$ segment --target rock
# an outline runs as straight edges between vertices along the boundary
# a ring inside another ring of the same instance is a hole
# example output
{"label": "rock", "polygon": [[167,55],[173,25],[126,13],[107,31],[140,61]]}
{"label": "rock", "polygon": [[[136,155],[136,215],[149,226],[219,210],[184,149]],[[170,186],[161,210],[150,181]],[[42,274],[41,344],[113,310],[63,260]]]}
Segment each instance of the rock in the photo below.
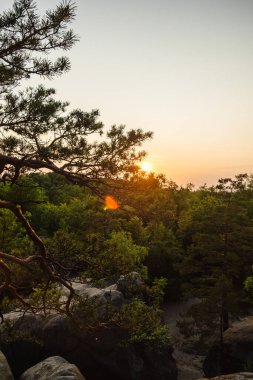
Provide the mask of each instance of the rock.
{"label": "rock", "polygon": [[[2,343],[3,350],[13,370],[15,377],[18,378],[26,369],[50,356],[60,356],[77,366],[82,374],[89,380],[134,380],[138,378],[140,380],[177,380],[177,369],[175,361],[172,356],[173,348],[170,346],[157,350],[141,345],[122,346],[120,344],[125,335],[125,331],[116,326],[106,327],[101,326],[92,330],[88,333],[79,329],[67,319],[60,315],[56,315],[45,318],[40,316],[28,315],[16,321],[15,326],[18,332],[14,341]],[[29,337],[25,338],[28,331]]]}
{"label": "rock", "polygon": [[137,272],[132,272],[126,275],[121,275],[117,282],[118,289],[121,287],[130,286],[128,285],[135,286],[142,286],[143,284],[143,280],[142,282],[141,275]]}
{"label": "rock", "polygon": [[104,291],[101,289],[94,287],[84,287],[83,289],[79,288],[78,292],[75,288],[76,293],[80,296],[83,297],[90,297],[88,298],[97,297],[103,297]]}
{"label": "rock", "polygon": [[200,380],[253,380],[253,373],[251,372],[239,372],[241,373],[236,373],[225,375],[223,375],[211,378],[207,378],[197,379]]}
{"label": "rock", "polygon": [[203,368],[206,376],[211,377],[217,376],[219,374],[223,374],[235,373],[245,371],[253,371],[253,317],[246,317],[236,323],[224,333],[223,353],[221,353],[218,345],[214,345],[209,352],[204,362]]}
{"label": "rock", "polygon": [[[74,281],[71,283],[74,290],[75,290],[76,294],[81,296],[83,293],[85,289],[89,288],[89,285],[87,284],[76,282]],[[62,296],[66,296],[66,298],[69,294],[69,288],[68,290],[65,286],[61,285],[60,287],[59,285],[59,289]]]}
{"label": "rock", "polygon": [[[117,290],[117,285],[115,284],[103,289],[100,289],[95,287],[91,287],[88,285],[75,282],[72,282],[72,286],[78,296],[85,298],[86,297],[91,298],[96,297],[99,304],[103,305],[109,302],[116,307],[120,307],[125,301],[122,292]],[[66,301],[69,294],[69,290],[66,287],[62,286],[60,287],[61,297],[60,301]]]}
{"label": "rock", "polygon": [[139,296],[141,295],[143,291],[144,283],[141,278],[141,275],[137,272],[132,272],[126,275],[121,275],[116,284],[117,284],[117,290],[121,292],[126,298],[131,298],[138,295]]}
{"label": "rock", "polygon": [[106,291],[119,290],[117,288],[117,284],[113,284],[109,286],[103,289]]}
{"label": "rock", "polygon": [[71,364],[61,357],[57,356],[53,356],[55,357],[50,357],[30,368],[22,374],[20,380],[64,380],[86,380],[82,375],[79,370],[75,365]]}
{"label": "rock", "polygon": [[122,293],[123,292],[121,292],[117,290],[110,290],[104,289],[104,293],[103,295],[107,301],[108,302],[110,302],[113,306],[118,307],[120,307],[125,301],[124,297]]}
{"label": "rock", "polygon": [[0,350],[0,379],[3,380],[14,380],[13,376],[10,369],[9,365],[3,353]]}

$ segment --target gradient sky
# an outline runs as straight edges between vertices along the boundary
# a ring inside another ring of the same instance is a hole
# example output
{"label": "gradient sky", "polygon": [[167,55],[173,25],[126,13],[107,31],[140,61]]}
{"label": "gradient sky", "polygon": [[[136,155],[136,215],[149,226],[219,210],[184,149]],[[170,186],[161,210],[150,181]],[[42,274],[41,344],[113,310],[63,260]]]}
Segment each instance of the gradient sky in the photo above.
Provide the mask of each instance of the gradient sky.
{"label": "gradient sky", "polygon": [[[252,145],[253,141],[253,0],[77,0],[77,17],[72,27],[80,37],[80,41],[69,53],[72,63],[72,71],[49,84],[55,87],[59,98],[70,101],[71,105],[88,111],[95,108],[100,110],[102,120],[108,128],[111,124],[125,124],[129,128],[140,128],[154,131],[154,139],[143,146],[149,153],[149,159],[155,171],[164,173],[179,184],[193,183],[197,185],[216,183],[218,178],[246,172],[252,173],[253,153]],[[37,0],[40,10],[55,7],[57,0]],[[1,4],[1,8],[13,2],[9,0]]]}

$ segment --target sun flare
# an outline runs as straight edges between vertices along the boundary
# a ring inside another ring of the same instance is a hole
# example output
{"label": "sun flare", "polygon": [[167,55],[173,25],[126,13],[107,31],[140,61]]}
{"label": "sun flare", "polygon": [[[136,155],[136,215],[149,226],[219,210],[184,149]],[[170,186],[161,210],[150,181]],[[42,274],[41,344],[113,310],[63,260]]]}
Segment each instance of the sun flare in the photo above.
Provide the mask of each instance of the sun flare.
{"label": "sun flare", "polygon": [[120,207],[119,206],[119,205],[115,198],[111,197],[113,196],[107,195],[105,198],[105,203],[104,210],[114,210]]}
{"label": "sun flare", "polygon": [[151,163],[147,162],[143,162],[141,166],[141,170],[147,173],[148,173],[152,170],[152,166]]}

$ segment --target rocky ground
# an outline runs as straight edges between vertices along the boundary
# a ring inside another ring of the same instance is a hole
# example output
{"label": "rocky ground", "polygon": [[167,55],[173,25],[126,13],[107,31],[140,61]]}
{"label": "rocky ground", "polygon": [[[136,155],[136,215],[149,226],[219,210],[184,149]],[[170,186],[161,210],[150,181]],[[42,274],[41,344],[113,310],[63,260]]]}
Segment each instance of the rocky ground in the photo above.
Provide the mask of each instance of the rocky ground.
{"label": "rocky ground", "polygon": [[[154,359],[154,352],[149,352],[147,357],[138,357],[139,353],[124,351],[122,363],[126,364],[127,352],[128,354],[130,372],[126,378],[136,378],[136,373],[132,373],[132,367],[139,369],[139,364],[156,362],[155,375],[151,375],[151,368],[147,367],[142,374],[142,379],[171,378],[176,379],[175,359],[178,367],[178,380],[205,380],[202,369],[204,361],[205,370],[209,377],[215,380],[240,380],[253,379],[253,372],[243,372],[252,370],[253,364],[252,344],[253,340],[253,317],[251,316],[234,321],[233,327],[226,331],[224,335],[224,354],[228,355],[224,363],[230,366],[222,373],[231,373],[231,375],[216,377],[215,366],[216,360],[213,355],[216,351],[214,345],[207,356],[192,354],[192,342],[182,336],[177,326],[177,322],[197,300],[188,300],[190,301],[165,304],[163,308],[164,312],[164,319],[170,328],[171,342],[174,348],[173,356],[169,351],[164,357],[165,361],[161,361],[161,357]],[[112,354],[116,345],[112,340],[112,330],[106,335],[102,332],[102,336],[97,330],[95,340],[80,342],[80,335],[75,342],[74,330],[70,329],[71,333],[69,337],[67,326],[60,316],[55,315],[47,318],[43,323],[36,317],[27,315],[22,321],[23,327],[28,323],[29,329],[45,340],[44,344],[46,351],[54,355],[61,353],[72,363],[76,364],[90,378],[99,379],[105,378],[105,369],[114,366],[112,360]],[[23,365],[23,358],[31,357],[31,353],[36,356],[36,343],[32,348],[29,340],[25,347],[21,335],[22,351],[19,344],[11,347],[11,360],[17,348],[17,358],[13,360],[16,367],[20,357]],[[13,380],[5,358],[0,356],[0,378],[4,375],[3,380]],[[82,368],[83,354],[93,370],[102,367],[101,377],[96,372],[95,377],[90,376],[88,368]],[[110,289],[110,300],[117,304],[123,295],[115,289]],[[90,352],[92,346],[99,357],[103,356],[103,363],[96,359],[96,355],[88,360]],[[50,369],[47,361],[33,367],[32,371],[37,370],[41,376],[40,365]],[[28,366],[19,371],[20,374],[32,365],[39,362],[45,356],[42,351],[41,356]],[[60,362],[60,372],[66,369],[76,372],[72,364],[64,364],[63,370]],[[12,312],[8,317],[14,321],[19,319],[18,313]],[[85,294],[89,291],[92,297],[95,288],[84,288]],[[107,289],[102,289],[100,296],[108,298]],[[33,378],[28,369],[27,377],[21,377],[29,380]],[[78,372],[74,378],[79,380],[83,378]],[[53,371],[58,373],[58,364],[53,366]],[[107,350],[101,353],[101,344]],[[71,356],[71,347],[76,349]],[[106,352],[109,348],[110,353],[109,358]],[[125,378],[122,374],[115,378]],[[170,358],[170,366],[168,366],[168,358]],[[233,359],[231,364],[228,358]],[[115,357],[119,358],[119,352]],[[93,366],[92,360],[96,362]],[[61,346],[64,340],[64,347]],[[163,366],[166,371],[162,370]]]}
{"label": "rocky ground", "polygon": [[[167,346],[158,351],[151,346],[143,344],[126,346],[119,344],[125,336],[125,330],[116,325],[108,327],[101,325],[88,331],[80,329],[71,321],[58,314],[50,314],[45,318],[41,315],[27,314],[21,318],[18,312],[12,312],[3,316],[13,322],[12,330],[2,328],[0,332],[0,346],[12,370],[14,377],[19,379],[22,374],[22,380],[47,379],[47,377],[42,377],[39,363],[48,370],[51,364],[43,360],[49,356],[65,358],[70,363],[74,364],[87,379],[98,380],[107,378],[113,380],[123,379],[161,380],[166,379],[177,380],[177,368],[175,360],[172,356],[172,345]],[[138,282],[138,273],[133,272],[129,278],[121,277],[117,283],[103,289],[94,288],[77,282],[72,283],[73,287],[78,295],[90,298],[95,297],[98,303],[97,312],[102,314],[107,312],[107,303],[119,307],[125,300],[124,291],[127,281]],[[9,333],[15,332],[15,339],[9,339]],[[61,289],[62,299],[66,298],[65,289]],[[58,373],[58,365],[53,365],[53,372]],[[62,363],[60,363],[60,371],[62,371]],[[58,377],[48,377],[56,380]],[[32,376],[36,369],[36,376]],[[0,380],[8,380],[2,379],[0,370]]]}
{"label": "rocky ground", "polygon": [[184,349],[186,344],[185,340],[177,327],[176,323],[180,318],[181,315],[187,311],[192,304],[197,301],[190,300],[186,302],[169,303],[164,305],[163,309],[164,313],[165,322],[169,325],[171,336],[171,342],[174,349],[173,356],[176,361],[178,369],[178,380],[194,380],[205,377],[204,376],[202,369],[203,362],[205,358],[204,356],[190,354]]}
{"label": "rocky ground", "polygon": [[178,380],[195,380],[205,378],[202,368],[205,367],[205,372],[213,379],[236,380],[253,379],[253,355],[252,351],[253,343],[253,315],[233,321],[233,325],[224,333],[223,373],[231,373],[231,375],[217,377],[217,370],[216,366],[217,360],[217,348],[215,344],[211,345],[207,356],[197,355],[189,353],[190,344],[188,339],[184,339],[177,326],[177,321],[180,320],[181,315],[185,314],[190,307],[196,300],[190,300],[186,302],[172,303],[164,305],[164,315],[165,321],[169,326],[171,334],[171,342],[174,349],[173,356],[176,361],[178,369]]}

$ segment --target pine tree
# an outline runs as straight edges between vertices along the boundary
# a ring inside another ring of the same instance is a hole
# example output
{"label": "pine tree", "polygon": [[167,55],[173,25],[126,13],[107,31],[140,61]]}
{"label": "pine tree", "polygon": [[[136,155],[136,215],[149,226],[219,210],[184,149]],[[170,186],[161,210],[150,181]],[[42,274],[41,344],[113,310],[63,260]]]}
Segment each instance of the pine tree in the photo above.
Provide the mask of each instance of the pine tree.
{"label": "pine tree", "polygon": [[[39,16],[34,0],[15,0],[12,8],[4,12],[0,17],[0,126],[1,130],[0,147],[0,173],[2,182],[11,186],[18,185],[22,175],[39,171],[49,171],[59,174],[72,183],[84,186],[97,193],[101,184],[113,186],[116,179],[125,178],[137,170],[136,161],[142,158],[146,153],[134,149],[151,136],[150,132],[144,133],[141,129],[125,132],[124,126],[114,126],[105,134],[103,125],[98,119],[99,111],[85,112],[79,109],[67,112],[68,103],[55,100],[55,89],[47,89],[41,85],[36,88],[20,89],[16,88],[34,75],[44,78],[52,78],[61,74],[70,69],[69,58],[60,57],[54,61],[49,58],[48,53],[71,48],[78,39],[69,26],[75,15],[75,5],[71,1],[63,2],[57,6],[55,10],[48,10],[43,18]],[[12,201],[1,197],[0,208],[9,210],[18,220],[34,244],[34,254],[22,258],[0,251],[0,265],[3,281],[0,289],[2,293],[7,290],[27,308],[33,307],[25,301],[15,283],[13,271],[10,264],[18,265],[28,270],[31,263],[37,263],[45,277],[46,284],[56,281],[70,289],[70,295],[65,305],[65,309],[68,314],[71,300],[74,294],[70,283],[57,273],[57,267],[48,254],[47,247],[30,224],[24,211],[24,205],[21,200]],[[99,142],[93,142],[88,138],[94,134],[98,136]],[[48,289],[44,287],[45,295]],[[101,139],[102,134],[106,139]]]}

